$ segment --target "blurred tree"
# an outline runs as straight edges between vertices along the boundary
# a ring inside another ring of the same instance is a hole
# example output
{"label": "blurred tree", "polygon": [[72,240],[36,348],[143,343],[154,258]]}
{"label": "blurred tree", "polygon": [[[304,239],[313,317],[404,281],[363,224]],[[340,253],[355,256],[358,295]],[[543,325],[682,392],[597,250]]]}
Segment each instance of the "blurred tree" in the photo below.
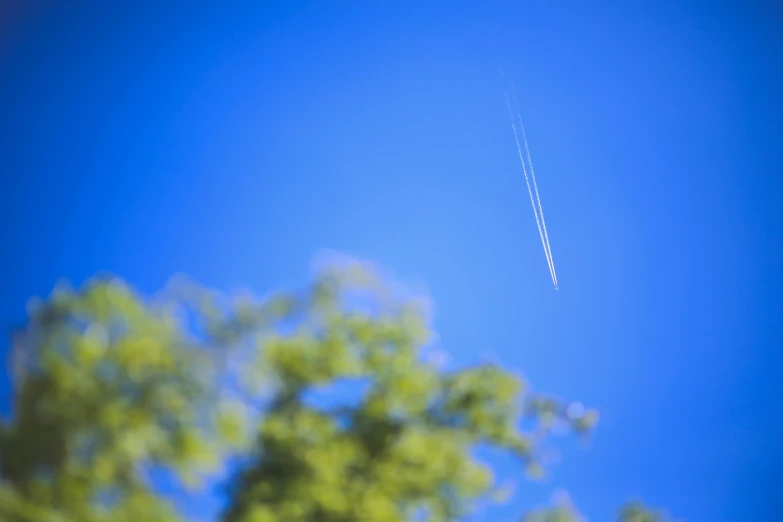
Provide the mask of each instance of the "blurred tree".
{"label": "blurred tree", "polygon": [[639,501],[628,502],[622,509],[619,518],[620,522],[671,522],[672,519],[664,512],[651,509]]}
{"label": "blurred tree", "polygon": [[[229,504],[221,518],[226,522],[354,522],[453,521],[470,512],[476,502],[499,494],[490,469],[472,456],[477,446],[489,446],[508,452],[534,479],[544,474],[540,451],[545,437],[555,429],[589,434],[599,418],[595,410],[530,393],[522,379],[496,365],[486,364],[456,371],[444,371],[422,357],[431,346],[427,302],[398,288],[365,263],[343,260],[321,266],[311,284],[303,290],[257,299],[247,294],[226,297],[179,278],[159,295],[146,300],[115,278],[98,278],[77,292],[61,285],[47,302],[31,302],[28,324],[14,338],[13,361],[15,396],[12,419],[0,425],[0,520],[11,522],[175,521],[178,514],[151,484],[150,473],[158,469],[175,470],[188,488],[221,469],[229,457],[240,457],[243,463],[231,482]],[[527,522],[580,521],[570,503],[531,513]],[[622,511],[623,522],[644,522],[662,520],[636,504]],[[350,401],[328,391],[344,382],[355,386]]]}

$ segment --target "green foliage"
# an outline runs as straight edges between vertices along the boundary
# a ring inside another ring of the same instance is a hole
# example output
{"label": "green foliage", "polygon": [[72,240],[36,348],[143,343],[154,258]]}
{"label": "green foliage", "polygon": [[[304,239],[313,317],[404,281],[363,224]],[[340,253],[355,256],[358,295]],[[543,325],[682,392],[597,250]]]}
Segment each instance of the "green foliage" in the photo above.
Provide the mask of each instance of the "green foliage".
{"label": "green foliage", "polygon": [[145,467],[159,465],[171,467],[188,479],[219,464],[219,449],[210,436],[200,408],[210,400],[211,364],[186,334],[171,307],[149,306],[118,280],[96,280],[79,292],[58,288],[48,303],[32,303],[28,326],[17,336],[14,357],[16,392],[13,422],[3,427],[0,467],[6,490],[15,500],[3,503],[7,520],[40,520],[42,515],[25,515],[28,504],[79,520],[136,518],[143,513],[146,520],[172,520],[171,510],[146,486],[143,474]]}
{"label": "green foliage", "polygon": [[672,520],[666,513],[651,509],[639,501],[635,501],[625,505],[620,512],[619,522],[672,522]]}
{"label": "green foliage", "polygon": [[532,511],[524,517],[523,522],[587,522],[571,503],[570,497],[564,492],[559,492],[552,498],[552,506],[537,509]]}
{"label": "green foliage", "polygon": [[[429,522],[452,521],[471,511],[472,505],[499,492],[491,470],[473,455],[476,447],[487,446],[507,452],[534,478],[544,473],[540,450],[547,434],[557,428],[588,434],[599,420],[596,412],[530,393],[524,380],[496,365],[486,364],[454,371],[441,371],[422,356],[432,340],[426,302],[393,286],[368,264],[349,261],[323,266],[308,288],[257,300],[248,295],[224,296],[178,279],[161,294],[146,300],[117,279],[97,279],[78,291],[59,287],[48,300],[33,303],[27,326],[16,336],[14,354],[16,394],[13,419],[0,426],[0,519],[12,522],[175,521],[178,515],[150,484],[147,472],[156,468],[174,470],[189,487],[219,470],[228,455],[243,454],[247,463],[231,483],[231,502],[221,518],[226,522],[405,522],[425,514]],[[317,407],[310,398],[338,383],[353,383],[357,390],[355,401],[330,400]],[[569,504],[530,514],[529,522],[578,521]],[[624,522],[654,522],[640,511],[625,511]]]}

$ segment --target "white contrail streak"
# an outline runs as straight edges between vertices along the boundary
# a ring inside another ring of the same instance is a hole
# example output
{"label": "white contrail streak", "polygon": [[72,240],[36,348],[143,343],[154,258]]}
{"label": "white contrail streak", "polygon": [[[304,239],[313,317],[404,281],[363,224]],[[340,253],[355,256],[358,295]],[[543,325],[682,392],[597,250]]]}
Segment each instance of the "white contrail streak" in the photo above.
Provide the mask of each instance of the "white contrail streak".
{"label": "white contrail streak", "polygon": [[[548,255],[551,265],[551,269],[555,286],[557,288],[558,284],[548,234],[544,218],[543,209],[541,202],[531,157],[524,127],[521,116],[518,112],[519,121],[524,144],[531,173],[531,177],[533,182],[533,187],[537,200],[545,241],[546,239],[546,247],[548,251]],[[516,94],[512,89],[512,95],[514,100],[517,105],[517,109],[519,112],[518,103],[516,99]]]}
{"label": "white contrail streak", "polygon": [[506,93],[505,97],[517,148],[532,206],[540,237],[551,276],[557,290],[557,284],[553,264],[544,233],[538,211],[529,179],[522,151],[511,105],[508,95]]}

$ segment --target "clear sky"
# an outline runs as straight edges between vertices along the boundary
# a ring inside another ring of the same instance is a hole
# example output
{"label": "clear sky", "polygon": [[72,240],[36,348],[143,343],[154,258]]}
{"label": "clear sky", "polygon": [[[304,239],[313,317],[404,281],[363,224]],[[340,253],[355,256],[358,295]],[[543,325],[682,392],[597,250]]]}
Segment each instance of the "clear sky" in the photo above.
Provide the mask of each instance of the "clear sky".
{"label": "clear sky", "polygon": [[[34,2],[38,8],[0,8],[0,238],[2,249],[0,322],[20,321],[29,295],[46,295],[60,276],[78,283],[99,271],[112,271],[146,291],[155,291],[175,272],[185,272],[208,284],[227,289],[247,285],[258,291],[305,281],[313,254],[326,247],[377,260],[408,281],[425,283],[435,302],[435,322],[443,344],[458,365],[489,357],[522,369],[536,387],[600,407],[603,424],[588,451],[568,442],[550,484],[522,486],[518,502],[484,513],[485,520],[505,520],[563,485],[592,521],[610,520],[618,503],[635,494],[690,521],[730,522],[772,520],[783,479],[781,353],[783,346],[783,10],[761,2],[701,2],[276,2],[254,2],[255,7],[118,8],[112,7],[75,9]],[[552,287],[520,168],[504,103],[500,67],[515,79],[547,220],[561,291]],[[191,502],[188,512],[205,515],[215,501]],[[3,410],[8,410],[9,388],[5,378],[0,393]],[[510,477],[514,469],[505,463],[499,472]]]}

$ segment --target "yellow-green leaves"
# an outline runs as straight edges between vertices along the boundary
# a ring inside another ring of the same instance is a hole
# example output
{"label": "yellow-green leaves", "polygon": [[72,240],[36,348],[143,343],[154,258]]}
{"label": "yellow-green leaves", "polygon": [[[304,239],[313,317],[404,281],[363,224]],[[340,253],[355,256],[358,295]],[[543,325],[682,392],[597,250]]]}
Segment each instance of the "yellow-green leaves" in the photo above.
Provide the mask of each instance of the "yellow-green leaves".
{"label": "yellow-green leaves", "polygon": [[268,339],[262,347],[262,352],[267,363],[283,381],[299,386],[313,384],[324,380],[328,378],[323,365],[319,364],[319,357],[320,353],[319,346],[315,339],[307,333],[303,332],[297,335],[285,336],[274,336]]}
{"label": "yellow-green leaves", "polygon": [[551,506],[534,510],[529,513],[524,517],[522,522],[587,522],[573,505],[567,493],[562,490],[553,494],[552,502]]}
{"label": "yellow-green leaves", "polygon": [[83,335],[76,339],[74,348],[76,360],[76,364],[84,368],[89,369],[93,368],[95,364],[101,360],[109,346],[109,337],[105,327],[95,324],[89,326],[85,331]]}
{"label": "yellow-green leaves", "polygon": [[588,432],[593,429],[598,424],[599,414],[597,410],[593,409],[588,409],[582,414],[572,419],[572,424],[575,430],[580,433]]}
{"label": "yellow-green leaves", "polygon": [[[259,429],[259,459],[242,478],[227,521],[274,515],[276,521],[317,519],[364,520],[406,522],[405,513],[422,508],[438,520],[447,520],[466,509],[470,501],[492,491],[493,472],[471,455],[475,444],[486,443],[500,446],[530,461],[532,443],[518,428],[522,382],[510,373],[489,365],[454,373],[441,373],[423,360],[419,353],[430,337],[426,308],[418,299],[390,299],[395,293],[367,270],[354,273],[329,272],[314,283],[310,309],[306,302],[295,308],[306,312],[299,322],[266,336],[260,346],[260,373],[276,383],[277,393],[272,400],[273,408],[262,417]],[[317,386],[360,376],[370,383],[361,401],[348,406],[335,399],[334,407],[320,410],[303,402],[303,393]]]}
{"label": "yellow-green leaves", "polygon": [[215,421],[219,437],[231,448],[236,450],[243,449],[247,442],[249,426],[248,428],[249,415],[247,407],[244,403],[237,400],[227,401],[221,403],[217,412]]}
{"label": "yellow-green leaves", "polygon": [[637,500],[628,503],[621,508],[618,518],[619,522],[667,522],[671,521],[670,516],[666,513],[658,510],[654,510],[645,505],[641,502]]}
{"label": "yellow-green leaves", "polygon": [[[388,282],[368,263],[344,261],[326,265],[304,291],[278,294],[260,301],[248,293],[230,298],[182,280],[156,299],[146,299],[118,280],[102,278],[75,290],[60,286],[48,301],[31,302],[29,323],[16,344],[17,390],[14,421],[0,427],[0,518],[12,522],[55,521],[59,515],[61,522],[175,521],[170,505],[150,487],[142,471],[156,466],[177,473],[186,486],[194,486],[218,472],[229,454],[246,455],[246,466],[235,484],[223,522],[408,522],[412,512],[428,513],[432,522],[452,522],[474,502],[496,491],[492,470],[473,455],[478,445],[504,450],[534,477],[544,472],[537,454],[539,433],[524,432],[520,423],[524,409],[544,431],[566,419],[576,431],[591,431],[599,418],[593,409],[565,410],[557,400],[534,396],[525,401],[523,381],[498,366],[489,364],[447,373],[427,363],[421,354],[431,339],[427,302]],[[351,398],[337,394],[310,401],[312,393],[359,381]]]}
{"label": "yellow-green leaves", "polygon": [[241,522],[277,522],[279,519],[271,509],[263,506],[254,506],[241,518]]}
{"label": "yellow-green leaves", "polygon": [[105,278],[91,282],[78,291],[60,285],[49,301],[31,304],[29,322],[16,345],[17,366],[15,420],[6,428],[11,436],[5,437],[0,452],[0,471],[5,479],[27,495],[27,501],[49,507],[65,516],[79,505],[78,521],[93,515],[83,512],[107,491],[126,499],[129,510],[157,511],[162,500],[140,490],[128,491],[129,484],[143,484],[137,470],[152,463],[175,466],[185,475],[216,468],[221,456],[213,450],[209,432],[197,424],[210,408],[211,383],[203,379],[203,356],[191,333],[173,319],[169,310],[142,299],[121,282]]}

